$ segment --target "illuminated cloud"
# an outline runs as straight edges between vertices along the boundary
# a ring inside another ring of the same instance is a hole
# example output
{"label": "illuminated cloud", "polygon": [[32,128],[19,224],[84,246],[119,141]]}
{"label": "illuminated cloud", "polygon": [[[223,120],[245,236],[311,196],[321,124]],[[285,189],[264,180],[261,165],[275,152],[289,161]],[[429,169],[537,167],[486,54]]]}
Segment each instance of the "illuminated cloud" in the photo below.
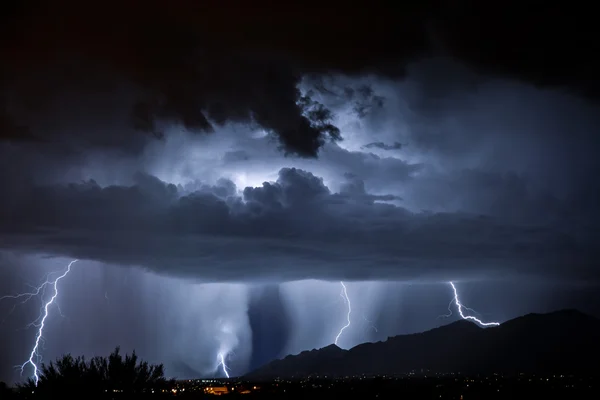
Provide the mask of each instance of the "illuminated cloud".
{"label": "illuminated cloud", "polygon": [[191,192],[148,175],[138,174],[134,185],[101,187],[92,181],[76,184],[31,188],[24,202],[4,209],[5,228],[2,244],[15,249],[42,251],[121,264],[140,265],[163,273],[201,278],[210,281],[294,280],[308,277],[324,279],[352,279],[449,280],[456,275],[472,278],[509,272],[531,274],[542,271],[546,274],[559,273],[557,262],[570,259],[570,274],[576,278],[578,269],[587,265],[596,251],[550,225],[526,226],[506,223],[494,218],[462,213],[414,213],[404,208],[385,203],[395,197],[369,195],[359,183],[337,193],[331,192],[319,178],[306,171],[282,168],[276,182],[265,183],[260,187],[246,187],[240,194],[229,180],[203,186]]}
{"label": "illuminated cloud", "polygon": [[[565,94],[540,91],[524,85],[481,78],[459,69],[448,77],[451,82],[434,101],[427,93],[427,78],[445,62],[434,60],[417,65],[405,81],[338,76],[298,82],[299,93],[309,95],[332,111],[334,123],[340,127],[344,141],[322,145],[317,159],[296,158],[282,154],[272,136],[256,125],[225,123],[209,136],[195,136],[175,124],[166,128],[164,140],[148,142],[139,155],[123,154],[95,146],[81,156],[60,152],[62,144],[2,146],[2,180],[5,195],[0,199],[4,248],[62,254],[120,264],[142,266],[163,274],[198,277],[210,281],[284,281],[310,278],[334,280],[390,279],[432,281],[503,276],[507,273],[573,279],[596,279],[591,269],[598,248],[593,226],[599,221],[594,199],[598,198],[597,186],[590,180],[599,163],[588,142],[599,119],[593,108]],[[398,151],[363,147],[373,143],[403,143]]]}

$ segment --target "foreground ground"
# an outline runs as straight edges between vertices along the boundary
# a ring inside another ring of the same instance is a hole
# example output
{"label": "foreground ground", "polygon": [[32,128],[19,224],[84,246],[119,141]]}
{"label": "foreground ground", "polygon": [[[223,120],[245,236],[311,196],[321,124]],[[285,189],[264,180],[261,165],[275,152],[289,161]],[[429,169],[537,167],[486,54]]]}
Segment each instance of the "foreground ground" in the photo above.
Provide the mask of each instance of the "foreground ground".
{"label": "foreground ground", "polygon": [[205,397],[216,395],[231,397],[262,398],[341,398],[349,396],[379,399],[392,398],[433,399],[493,399],[538,398],[599,398],[600,390],[600,379],[596,378],[558,375],[546,376],[517,376],[507,377],[499,375],[480,377],[455,374],[429,376],[422,374],[414,375],[375,377],[366,376],[341,379],[329,379],[325,377],[317,377],[295,381],[281,380],[270,382],[247,382],[231,380],[224,381],[200,380],[179,381],[175,389],[178,397]]}
{"label": "foreground ground", "polygon": [[[336,398],[387,399],[407,398],[414,399],[455,399],[459,400],[492,399],[530,399],[534,398],[571,399],[600,399],[600,377],[581,377],[564,375],[472,376],[457,374],[430,375],[421,373],[398,376],[384,376],[376,377],[364,376],[333,379],[326,377],[316,377],[298,380],[287,380],[279,379],[267,382],[251,382],[234,379],[220,380],[215,379],[174,381],[168,389],[155,389],[149,388],[142,393],[134,394],[122,392],[117,389],[100,394],[78,393],[89,398],[116,399],[153,399],[168,398],[177,399],[214,398],[219,395],[228,398],[238,397],[252,399],[295,399]],[[1,399],[31,399],[56,398],[54,394],[50,397],[30,392],[12,393],[8,396],[5,392]]]}

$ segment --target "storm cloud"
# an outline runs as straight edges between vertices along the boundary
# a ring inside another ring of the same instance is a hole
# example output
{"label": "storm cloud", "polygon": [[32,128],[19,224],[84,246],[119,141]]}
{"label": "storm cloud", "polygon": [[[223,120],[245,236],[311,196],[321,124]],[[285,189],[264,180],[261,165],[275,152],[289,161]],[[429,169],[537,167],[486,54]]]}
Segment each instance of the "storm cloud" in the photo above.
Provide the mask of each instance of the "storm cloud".
{"label": "storm cloud", "polygon": [[[342,10],[330,5],[316,7],[302,3],[293,7],[229,2],[165,2],[109,1],[95,8],[69,0],[60,0],[49,6],[39,2],[13,2],[3,7],[0,100],[2,137],[14,141],[61,142],[66,148],[97,147],[138,153],[149,140],[164,137],[166,127],[176,123],[193,132],[211,132],[226,123],[255,123],[274,135],[285,152],[313,158],[326,142],[340,139],[339,127],[332,124],[330,110],[297,90],[297,85],[306,75],[316,79],[333,74],[403,79],[409,74],[410,65],[427,57],[444,56],[486,76],[512,78],[539,86],[556,88],[594,98],[598,93],[594,53],[598,46],[591,31],[595,25],[578,21],[576,30],[555,30],[564,25],[570,10],[548,8],[542,15],[538,7],[523,7],[521,2],[504,2],[499,14],[512,18],[510,35],[503,30],[505,19],[477,4],[440,1],[396,4],[385,7],[346,6]],[[422,70],[430,96],[465,87],[465,81],[454,87],[444,76],[461,71],[435,68]],[[365,90],[344,90],[346,97],[370,97],[355,101],[354,110],[361,115],[382,104],[383,99]],[[536,22],[536,30],[530,29],[531,20]],[[573,49],[588,48],[584,53]]]}
{"label": "storm cloud", "polygon": [[[600,166],[592,146],[599,122],[597,108],[574,96],[501,79],[492,79],[446,59],[432,58],[409,66],[408,75],[399,80],[369,76],[355,78],[345,75],[307,76],[296,82],[298,94],[318,110],[324,107],[332,124],[339,128],[343,140],[321,144],[317,158],[293,157],[281,151],[279,139],[256,123],[225,123],[214,128],[213,135],[196,135],[183,125],[164,125],[164,138],[145,142],[137,154],[104,147],[63,146],[64,142],[4,142],[0,148],[2,168],[2,246],[7,249],[72,256],[125,265],[138,265],[163,274],[194,277],[204,281],[283,281],[307,279],[446,281],[450,279],[497,279],[514,275],[596,281],[598,213],[596,207],[600,192],[594,178]],[[448,71],[443,81],[448,85],[431,96],[431,71]]]}
{"label": "storm cloud", "polygon": [[95,181],[33,188],[13,207],[3,206],[3,245],[8,248],[68,255],[119,264],[140,265],[165,273],[217,281],[294,280],[306,278],[348,279],[448,280],[457,275],[472,278],[505,274],[560,274],[560,263],[570,263],[569,276],[580,279],[588,276],[581,275],[596,254],[592,239],[578,239],[570,225],[535,225],[511,224],[492,217],[462,213],[415,213],[386,202],[396,197],[367,194],[361,181],[354,179],[333,194],[318,177],[302,170],[286,168],[280,171],[277,181],[264,183],[261,187],[247,187],[239,194],[232,181],[222,180],[216,185],[201,185],[191,192],[148,175],[138,174],[134,185],[100,187]]}
{"label": "storm cloud", "polygon": [[58,0],[49,5],[34,1],[4,2],[0,7],[0,296],[7,323],[0,333],[8,362],[0,366],[0,378],[16,382],[21,377],[11,368],[29,354],[34,332],[15,331],[35,319],[46,292],[24,304],[10,296],[59,273],[73,257],[81,260],[61,285],[57,301],[66,318],[52,310],[46,329],[45,361],[63,353],[104,355],[118,344],[146,355],[149,361],[164,361],[169,375],[192,378],[224,375],[218,364],[222,354],[235,376],[280,356],[330,344],[346,321],[348,304],[339,296],[342,279],[352,300],[352,325],[338,342],[343,347],[440,326],[452,295],[448,280],[456,281],[463,301],[491,319],[501,322],[528,312],[545,312],[568,306],[598,314],[600,198],[598,144],[600,122],[596,23],[577,19],[577,29],[564,28],[571,21],[571,4],[558,8],[506,1],[497,7],[452,1],[401,2],[387,7],[274,4],[203,1],[104,1],[101,6]]}

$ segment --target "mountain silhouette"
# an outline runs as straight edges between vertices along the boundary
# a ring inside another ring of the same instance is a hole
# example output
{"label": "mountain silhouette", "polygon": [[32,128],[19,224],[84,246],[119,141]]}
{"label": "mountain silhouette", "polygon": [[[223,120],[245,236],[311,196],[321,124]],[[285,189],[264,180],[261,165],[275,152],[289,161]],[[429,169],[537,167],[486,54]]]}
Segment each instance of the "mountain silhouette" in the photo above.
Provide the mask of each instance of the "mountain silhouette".
{"label": "mountain silhouette", "polygon": [[335,377],[368,374],[378,375],[407,373],[413,371],[426,370],[443,373],[531,373],[590,374],[600,372],[600,367],[597,361],[600,355],[600,320],[575,310],[562,310],[546,314],[530,314],[510,320],[497,327],[482,328],[469,321],[462,320],[421,333],[391,337],[383,342],[361,344],[349,350],[343,350],[334,344],[318,350],[305,351],[297,355],[289,355],[283,359],[273,361],[249,373],[245,377],[251,379],[296,378],[311,376],[322,376]]}

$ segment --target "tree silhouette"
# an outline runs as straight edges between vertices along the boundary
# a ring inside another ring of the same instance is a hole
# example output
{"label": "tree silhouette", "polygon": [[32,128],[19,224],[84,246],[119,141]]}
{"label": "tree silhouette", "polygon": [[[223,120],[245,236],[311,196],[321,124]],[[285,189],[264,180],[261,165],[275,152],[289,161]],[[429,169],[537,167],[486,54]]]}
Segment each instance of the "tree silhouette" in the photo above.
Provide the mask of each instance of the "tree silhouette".
{"label": "tree silhouette", "polygon": [[122,357],[119,346],[107,357],[96,356],[87,361],[82,357],[73,357],[69,354],[63,356],[55,361],[48,364],[42,364],[40,368],[40,376],[37,386],[31,378],[24,384],[20,385],[21,392],[30,394],[54,396],[70,393],[77,394],[93,394],[112,393],[116,391],[120,393],[137,394],[143,393],[152,389],[159,390],[166,388],[168,383],[164,376],[164,368],[162,364],[152,364],[139,360],[135,351]]}
{"label": "tree silhouette", "polygon": [[12,399],[13,392],[12,391],[5,382],[1,381],[0,382],[0,399],[4,400],[7,399]]}

